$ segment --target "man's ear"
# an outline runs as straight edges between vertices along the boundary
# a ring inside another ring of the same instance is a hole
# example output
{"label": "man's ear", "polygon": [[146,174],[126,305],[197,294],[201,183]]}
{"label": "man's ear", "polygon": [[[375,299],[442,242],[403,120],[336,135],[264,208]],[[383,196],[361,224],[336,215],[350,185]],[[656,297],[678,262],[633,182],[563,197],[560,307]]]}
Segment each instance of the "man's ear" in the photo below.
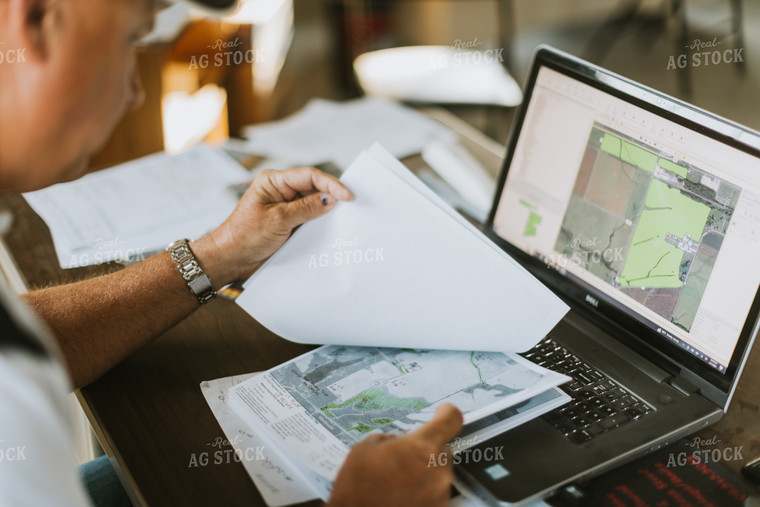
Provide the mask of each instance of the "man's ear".
{"label": "man's ear", "polygon": [[15,33],[20,44],[27,49],[27,57],[43,59],[47,57],[49,50],[53,43],[53,38],[57,30],[60,17],[61,3],[69,0],[8,0],[11,4],[9,20],[12,24],[11,30]]}

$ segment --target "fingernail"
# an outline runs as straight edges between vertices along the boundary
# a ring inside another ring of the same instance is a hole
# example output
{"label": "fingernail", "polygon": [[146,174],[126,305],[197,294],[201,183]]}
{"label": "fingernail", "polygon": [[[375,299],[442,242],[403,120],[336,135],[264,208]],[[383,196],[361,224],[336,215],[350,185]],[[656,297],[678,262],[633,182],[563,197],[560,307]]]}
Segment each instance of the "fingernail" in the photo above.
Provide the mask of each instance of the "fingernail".
{"label": "fingernail", "polygon": [[326,193],[322,193],[321,196],[321,202],[323,206],[328,206],[334,203],[335,199],[330,194]]}

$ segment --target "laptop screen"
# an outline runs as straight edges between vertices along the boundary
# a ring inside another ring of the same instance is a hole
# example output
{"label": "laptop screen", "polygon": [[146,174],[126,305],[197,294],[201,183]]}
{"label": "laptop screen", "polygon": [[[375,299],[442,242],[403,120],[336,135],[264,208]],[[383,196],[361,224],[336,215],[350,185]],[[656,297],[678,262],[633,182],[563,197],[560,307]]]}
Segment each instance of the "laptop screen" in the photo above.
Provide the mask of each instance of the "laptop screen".
{"label": "laptop screen", "polygon": [[585,302],[595,308],[602,302],[631,317],[651,331],[655,341],[666,341],[722,376],[727,372],[760,285],[760,158],[698,131],[666,111],[656,114],[613,90],[548,66],[540,66],[534,71],[506,172],[489,224],[496,235],[554,269],[563,277],[584,288]]}

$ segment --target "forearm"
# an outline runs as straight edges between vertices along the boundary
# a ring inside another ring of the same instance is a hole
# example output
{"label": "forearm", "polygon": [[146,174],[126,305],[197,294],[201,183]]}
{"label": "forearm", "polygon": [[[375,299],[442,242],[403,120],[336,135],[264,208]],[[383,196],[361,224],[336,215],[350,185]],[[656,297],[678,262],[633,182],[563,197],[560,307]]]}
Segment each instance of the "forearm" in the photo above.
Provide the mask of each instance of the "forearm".
{"label": "forearm", "polygon": [[191,294],[168,253],[163,253],[118,272],[89,280],[30,292],[24,296],[26,301],[51,329],[59,343],[71,373],[75,387],[81,387],[95,380],[119,362],[183,319],[198,307],[197,299]]}

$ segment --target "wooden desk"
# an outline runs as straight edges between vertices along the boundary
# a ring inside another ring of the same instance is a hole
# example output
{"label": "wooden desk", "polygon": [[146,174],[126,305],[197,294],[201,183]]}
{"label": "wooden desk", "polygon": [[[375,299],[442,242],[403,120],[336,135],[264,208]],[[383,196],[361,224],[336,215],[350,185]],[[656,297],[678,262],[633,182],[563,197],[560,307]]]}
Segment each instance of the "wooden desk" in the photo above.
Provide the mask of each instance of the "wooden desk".
{"label": "wooden desk", "polygon": [[[79,393],[80,400],[105,450],[113,459],[138,505],[226,505],[264,505],[263,500],[242,466],[236,462],[195,467],[189,467],[192,454],[207,451],[217,438],[225,438],[200,391],[201,381],[267,369],[307,351],[312,347],[286,341],[273,335],[230,301],[217,299],[202,308]],[[19,195],[0,195],[0,209],[10,209],[16,218],[6,241],[29,288],[56,283],[65,283],[119,269],[113,264],[64,271],[59,267],[47,227]],[[718,424],[701,432],[703,438],[718,437],[715,449],[742,445],[744,460],[724,463],[736,473],[743,463],[760,453],[760,355],[755,346],[729,412]],[[485,152],[475,153],[483,161],[491,160],[491,171],[499,156]]]}

